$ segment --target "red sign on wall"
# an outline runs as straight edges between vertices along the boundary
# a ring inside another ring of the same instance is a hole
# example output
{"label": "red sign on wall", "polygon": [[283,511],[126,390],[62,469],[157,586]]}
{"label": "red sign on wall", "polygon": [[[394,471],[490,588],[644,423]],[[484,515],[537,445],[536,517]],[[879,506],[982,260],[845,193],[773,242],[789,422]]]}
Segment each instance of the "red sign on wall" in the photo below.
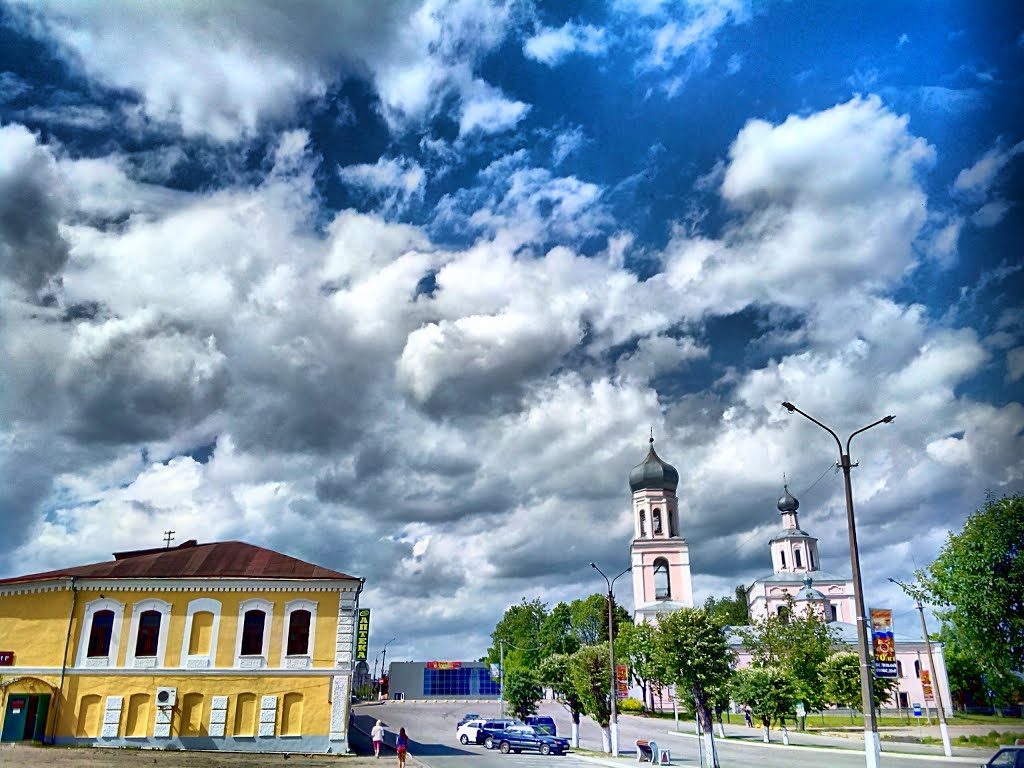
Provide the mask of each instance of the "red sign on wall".
{"label": "red sign on wall", "polygon": [[931,681],[930,670],[921,670],[920,676],[923,692],[924,701],[934,701],[934,696]]}
{"label": "red sign on wall", "polygon": [[426,662],[426,669],[444,670],[461,668],[463,662],[459,661],[430,661]]}
{"label": "red sign on wall", "polygon": [[14,666],[15,656],[15,652],[11,651],[0,651],[0,666]]}

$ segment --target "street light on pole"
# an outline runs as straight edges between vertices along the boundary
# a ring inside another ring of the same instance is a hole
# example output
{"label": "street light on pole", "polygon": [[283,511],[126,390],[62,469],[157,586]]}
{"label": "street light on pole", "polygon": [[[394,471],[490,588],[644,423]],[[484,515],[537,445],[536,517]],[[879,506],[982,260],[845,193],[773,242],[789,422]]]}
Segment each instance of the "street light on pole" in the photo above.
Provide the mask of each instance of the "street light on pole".
{"label": "street light on pole", "polygon": [[[393,638],[385,643],[382,651],[378,655],[382,657],[381,662],[381,676],[386,675],[386,665],[385,667],[387,647],[388,646],[397,639],[393,637]],[[379,688],[379,680],[376,675],[376,656],[375,658],[375,674],[374,672],[375,681]]]}
{"label": "street light on pole", "polygon": [[920,615],[922,631],[925,641],[931,676],[933,691],[937,708],[940,725],[940,731],[943,743],[944,752],[947,757],[952,756],[951,747],[947,723],[945,717],[941,692],[941,688],[937,674],[921,598],[921,590],[905,584],[891,577],[887,579],[901,588],[906,594],[914,599]]}
{"label": "street light on pole", "polygon": [[615,581],[624,574],[631,571],[631,565],[610,580],[607,576],[594,562],[590,562],[590,566],[602,576],[607,584],[609,651],[610,677],[610,723],[609,728],[610,736],[611,756],[618,757],[617,703],[616,678],[614,656],[614,626],[613,603],[613,589]]}
{"label": "street light on pole", "polygon": [[858,615],[856,625],[857,629],[862,695],[862,709],[865,721],[865,746],[866,768],[879,768],[880,758],[880,745],[873,696],[872,671],[870,667],[866,611],[864,603],[854,511],[851,478],[850,443],[854,436],[882,423],[891,423],[896,417],[889,415],[850,434],[846,441],[845,451],[838,435],[831,429],[789,402],[783,402],[782,406],[791,413],[796,412],[828,432],[836,441],[840,457],[839,465],[843,469],[846,502],[848,531],[851,560],[855,604]]}

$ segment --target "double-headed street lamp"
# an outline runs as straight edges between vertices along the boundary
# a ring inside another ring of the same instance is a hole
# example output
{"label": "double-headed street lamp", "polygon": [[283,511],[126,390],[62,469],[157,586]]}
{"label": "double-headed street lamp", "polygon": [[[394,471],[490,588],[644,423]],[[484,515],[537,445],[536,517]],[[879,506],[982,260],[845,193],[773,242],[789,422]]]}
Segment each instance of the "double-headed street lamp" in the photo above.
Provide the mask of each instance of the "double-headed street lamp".
{"label": "double-headed street lamp", "polygon": [[840,463],[844,476],[849,541],[857,619],[858,651],[860,663],[860,676],[862,692],[862,709],[865,721],[865,744],[866,768],[878,768],[880,760],[880,745],[873,698],[872,670],[870,666],[867,625],[868,620],[864,604],[854,512],[851,479],[850,443],[854,436],[882,423],[891,423],[895,417],[890,415],[851,433],[846,441],[845,451],[838,435],[831,429],[789,402],[783,402],[782,406],[791,413],[796,412],[828,432],[834,438],[839,449]]}
{"label": "double-headed street lamp", "polygon": [[901,588],[906,594],[914,599],[920,615],[922,631],[926,647],[930,670],[932,686],[940,723],[940,731],[943,743],[944,752],[947,757],[952,756],[951,746],[948,728],[944,713],[940,682],[937,674],[923,609],[921,590],[903,583],[891,577],[887,579]]}
{"label": "double-headed street lamp", "polygon": [[611,756],[618,757],[617,706],[616,673],[614,658],[614,624],[613,601],[613,589],[615,581],[624,574],[631,571],[631,565],[610,580],[607,576],[594,562],[590,562],[590,566],[604,578],[607,586],[609,650],[610,680],[610,722],[609,726],[610,736]]}
{"label": "double-headed street lamp", "polygon": [[376,673],[377,657],[382,657],[381,664],[381,675],[387,674],[385,664],[386,658],[387,646],[396,640],[394,637],[385,643],[382,651],[375,655],[374,674],[374,685],[379,688],[379,679]]}

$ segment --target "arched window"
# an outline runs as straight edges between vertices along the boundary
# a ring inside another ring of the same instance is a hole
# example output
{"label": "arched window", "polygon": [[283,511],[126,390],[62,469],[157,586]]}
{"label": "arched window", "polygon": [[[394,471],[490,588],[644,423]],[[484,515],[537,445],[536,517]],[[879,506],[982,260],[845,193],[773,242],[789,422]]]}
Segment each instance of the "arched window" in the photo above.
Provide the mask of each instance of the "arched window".
{"label": "arched window", "polygon": [[288,630],[287,655],[303,655],[309,653],[310,614],[309,610],[296,610],[291,613]]}
{"label": "arched window", "polygon": [[798,548],[794,550],[795,568],[802,568],[802,563],[801,552]]}
{"label": "arched window", "polygon": [[663,558],[658,558],[654,563],[654,586],[656,599],[667,599],[671,597],[669,574],[669,566],[667,560]]}
{"label": "arched window", "polygon": [[236,701],[233,736],[250,737],[256,735],[257,699],[255,694],[246,692],[238,694]]}
{"label": "arched window", "polygon": [[261,610],[251,610],[245,611],[241,645],[241,655],[261,655],[263,651],[263,643],[266,614]]}
{"label": "arched window", "polygon": [[188,647],[188,654],[196,656],[203,655],[209,655],[211,649],[215,614],[209,611],[198,611],[193,614]]}
{"label": "arched window", "polygon": [[93,614],[87,653],[87,657],[105,657],[109,655],[115,613],[111,610],[102,610]]}
{"label": "arched window", "polygon": [[657,508],[652,511],[653,531],[654,535],[662,535],[662,525],[661,510]]}
{"label": "arched window", "polygon": [[147,610],[142,612],[139,618],[135,657],[157,657],[161,620],[161,612],[154,610]]}
{"label": "arched window", "polygon": [[916,660],[915,659],[914,664],[915,677],[920,678],[920,674],[921,670],[920,661]]}
{"label": "arched window", "polygon": [[281,735],[286,736],[294,736],[301,735],[302,731],[303,697],[301,693],[289,693],[284,696],[282,708],[281,721]]}
{"label": "arched window", "polygon": [[901,661],[897,659],[897,667],[898,677],[902,678],[904,676],[903,671],[903,666]]}
{"label": "arched window", "polygon": [[783,569],[786,568],[786,560],[785,551],[780,549],[781,566]]}
{"label": "arched window", "polygon": [[811,570],[815,570],[815,566],[813,550],[809,549],[808,552],[809,566]]}
{"label": "arched window", "polygon": [[646,514],[645,510],[640,510],[640,537],[646,537]]}

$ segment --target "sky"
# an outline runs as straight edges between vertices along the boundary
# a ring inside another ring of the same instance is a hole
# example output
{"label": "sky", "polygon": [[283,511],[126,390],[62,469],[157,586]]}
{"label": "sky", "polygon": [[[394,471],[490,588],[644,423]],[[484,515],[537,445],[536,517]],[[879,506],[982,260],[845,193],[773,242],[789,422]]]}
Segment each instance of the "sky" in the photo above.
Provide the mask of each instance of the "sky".
{"label": "sky", "polygon": [[[1021,245],[1024,240],[1024,11],[1017,2],[861,2],[420,0],[168,3],[0,1],[0,577],[107,560],[113,552],[187,541],[243,540],[367,579],[360,605],[371,608],[371,657],[388,645],[388,660],[478,659],[507,606],[537,597],[550,606],[606,589],[590,561],[611,575],[627,567],[632,526],[628,472],[645,457],[652,429],[660,456],[679,470],[680,528],[689,545],[697,603],[771,572],[768,540],[778,528],[783,477],[800,501],[800,526],[818,538],[823,569],[850,573],[843,484],[832,437],[779,404],[786,399],[844,436],[890,413],[897,417],[852,441],[853,485],[867,605],[893,608],[898,632],[916,628],[914,605],[886,579],[911,580],[986,497],[1024,491],[1024,323]],[[626,578],[616,596],[633,607]]]}

